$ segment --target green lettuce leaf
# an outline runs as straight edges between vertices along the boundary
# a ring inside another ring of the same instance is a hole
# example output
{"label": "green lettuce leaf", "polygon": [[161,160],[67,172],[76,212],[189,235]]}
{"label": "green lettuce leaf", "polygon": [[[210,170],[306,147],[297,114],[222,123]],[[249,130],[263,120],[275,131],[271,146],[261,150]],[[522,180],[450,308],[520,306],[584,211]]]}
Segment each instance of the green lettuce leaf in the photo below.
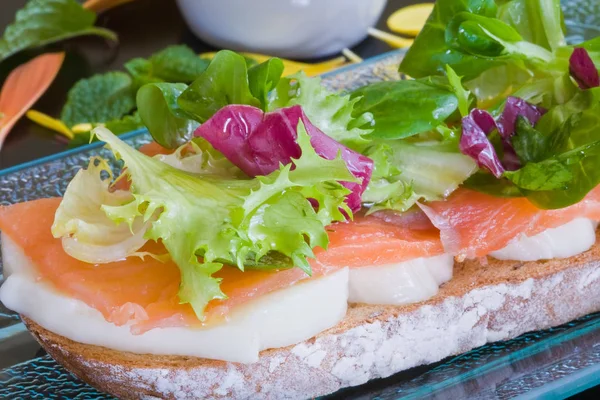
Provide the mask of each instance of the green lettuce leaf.
{"label": "green lettuce leaf", "polygon": [[585,48],[595,64],[596,68],[600,70],[600,36],[580,44],[579,46]]}
{"label": "green lettuce leaf", "polygon": [[452,91],[456,97],[458,101],[458,108],[462,117],[467,116],[469,112],[471,102],[470,95],[471,93],[463,87],[461,79],[451,67],[448,64],[446,67],[446,74],[448,79],[449,85]]}
{"label": "green lettuce leaf", "polygon": [[132,85],[132,79],[128,74],[121,72],[109,72],[78,81],[68,92],[67,101],[61,112],[61,120],[69,127],[82,123],[101,123],[121,118],[131,112],[135,107],[135,94]]}
{"label": "green lettuce leaf", "polygon": [[480,58],[474,55],[464,53],[449,46],[446,41],[446,28],[453,16],[461,12],[467,11],[474,14],[490,17],[494,17],[498,9],[494,0],[437,0],[432,13],[413,44],[409,49],[400,66],[400,71],[414,78],[419,78],[431,75],[440,75],[444,73],[445,66],[449,65],[461,76],[465,76],[468,80],[478,75],[483,71],[498,65],[496,62]]}
{"label": "green lettuce leaf", "polygon": [[[313,257],[312,247],[328,247],[325,226],[336,220],[345,220],[342,210],[351,215],[344,201],[348,191],[336,181],[354,181],[340,156],[331,161],[319,157],[310,144],[310,139],[301,123],[298,129],[298,141],[303,155],[291,164],[286,165],[269,175],[246,180],[231,180],[181,171],[155,159],[146,156],[129,147],[106,129],[98,128],[93,132],[109,145],[114,154],[123,160],[135,200],[120,206],[103,206],[106,215],[116,223],[131,223],[139,217],[153,222],[146,233],[146,239],[161,240],[172,259],[180,267],[182,280],[179,294],[181,302],[190,304],[201,319],[208,301],[225,298],[219,287],[219,280],[211,276],[225,263],[236,265],[243,270],[248,259],[255,265],[263,257],[273,252],[289,258],[297,266],[310,273],[307,257]],[[319,201],[317,211],[310,205],[309,198]]]}
{"label": "green lettuce leaf", "polygon": [[194,130],[200,125],[189,114],[179,108],[177,101],[178,98],[187,87],[184,83],[154,83],[144,85],[138,90],[137,97],[137,105],[139,114],[144,124],[148,129],[155,141],[165,148],[176,148],[186,143],[191,140]]}
{"label": "green lettuce leaf", "polygon": [[538,130],[533,128],[529,121],[520,115],[517,120],[516,129],[516,134],[511,139],[513,147],[521,162],[525,164],[532,162],[539,162],[561,152],[567,146],[571,132],[569,123],[564,127],[557,129],[549,135],[545,135]]}
{"label": "green lettuce leaf", "polygon": [[531,0],[511,0],[499,3],[497,17],[516,29],[521,36],[527,41],[550,50],[560,47],[565,45],[564,29],[559,1]]}
{"label": "green lettuce leaf", "polygon": [[228,104],[243,104],[260,107],[260,100],[255,97],[250,90],[247,65],[244,57],[232,51],[222,50],[216,54],[206,70],[179,96],[178,101],[180,108],[189,114],[196,120],[201,123],[206,121],[219,110]]}
{"label": "green lettuce leaf", "polygon": [[271,111],[280,108],[289,107],[295,105],[300,105],[312,123],[329,136],[348,147],[358,150],[369,142],[363,137],[372,131],[370,126],[373,120],[372,115],[367,112],[363,112],[355,110],[357,103],[360,99],[358,95],[352,96],[333,93],[321,85],[321,79],[317,77],[309,78],[304,72],[300,72],[281,79],[272,95],[266,110]]}
{"label": "green lettuce leaf", "polygon": [[370,84],[354,91],[350,97],[354,100],[358,100],[354,106],[354,115],[360,115],[364,113],[370,113],[374,118],[373,130],[367,137],[372,140],[379,139],[401,139],[432,130],[442,123],[457,110],[459,102],[446,83],[429,80],[400,80],[398,81],[387,81]]}
{"label": "green lettuce leaf", "polygon": [[443,199],[456,189],[472,174],[477,170],[477,166],[472,159],[462,154],[458,150],[455,142],[424,141],[416,142],[402,140],[381,143],[371,148],[365,154],[374,160],[374,171],[372,179],[363,196],[363,202],[372,204],[369,213],[384,209],[392,209],[400,211],[405,211],[421,200],[430,201]]}
{"label": "green lettuce leaf", "polygon": [[25,7],[17,12],[14,21],[7,26],[0,41],[0,62],[12,55],[23,50],[42,46],[59,41],[83,35],[97,35],[113,41],[117,40],[116,34],[112,31],[94,26],[96,16],[94,12],[84,9],[76,0],[29,0]]}
{"label": "green lettuce leaf", "polygon": [[262,110],[267,110],[268,98],[269,92],[276,87],[280,79],[284,69],[283,61],[274,57],[262,63],[254,65],[248,69],[249,88],[252,95],[260,101]]}

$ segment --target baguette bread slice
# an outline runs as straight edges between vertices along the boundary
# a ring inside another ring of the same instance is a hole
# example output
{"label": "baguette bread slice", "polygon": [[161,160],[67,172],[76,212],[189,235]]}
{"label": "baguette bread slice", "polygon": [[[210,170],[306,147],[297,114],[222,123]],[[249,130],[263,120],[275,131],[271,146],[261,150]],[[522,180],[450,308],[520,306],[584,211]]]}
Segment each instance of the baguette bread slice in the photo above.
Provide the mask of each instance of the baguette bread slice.
{"label": "baguette bread slice", "polygon": [[75,342],[46,330],[24,316],[23,321],[51,356],[80,378],[99,389],[123,399],[161,398],[172,399],[213,398],[257,399],[308,398],[334,392],[341,388],[363,384],[371,379],[388,376],[409,368],[438,361],[446,357],[464,352],[489,342],[512,338],[528,331],[543,329],[562,324],[581,316],[600,310],[600,245],[598,241],[590,251],[568,259],[534,262],[501,261],[490,259],[488,263],[469,261],[456,264],[454,278],[442,287],[439,294],[425,302],[404,306],[379,306],[356,304],[350,306],[346,317],[340,324],[304,342],[289,347],[262,351],[259,363],[241,364],[190,357],[145,355],[123,352]]}

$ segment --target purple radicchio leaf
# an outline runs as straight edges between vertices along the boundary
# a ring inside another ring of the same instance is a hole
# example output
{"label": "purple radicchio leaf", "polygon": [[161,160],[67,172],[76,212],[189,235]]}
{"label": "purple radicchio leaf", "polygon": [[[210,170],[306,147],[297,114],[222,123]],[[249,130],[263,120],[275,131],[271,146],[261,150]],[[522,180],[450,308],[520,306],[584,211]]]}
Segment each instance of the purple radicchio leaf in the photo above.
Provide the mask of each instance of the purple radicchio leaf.
{"label": "purple radicchio leaf", "polygon": [[497,128],[503,140],[503,150],[504,154],[502,162],[506,169],[512,171],[519,169],[521,165],[518,157],[513,148],[510,138],[514,135],[518,116],[523,116],[534,126],[546,111],[544,108],[533,105],[520,98],[511,96],[507,98],[504,109],[497,122]]}
{"label": "purple radicchio leaf", "polygon": [[600,76],[590,56],[585,48],[575,48],[569,60],[569,70],[571,75],[575,80],[581,89],[588,89],[600,86]]}
{"label": "purple radicchio leaf", "polygon": [[460,140],[459,147],[462,153],[474,159],[481,168],[486,168],[497,178],[501,177],[505,170],[497,155],[495,150],[487,135],[495,129],[496,125],[492,116],[486,111],[478,109],[473,109],[470,114],[462,119],[462,132]]}
{"label": "purple radicchio leaf", "polygon": [[533,127],[546,111],[544,108],[538,107],[529,103],[524,100],[517,97],[511,96],[507,98],[504,109],[497,122],[497,127],[500,134],[504,141],[510,142],[510,138],[514,133],[518,116],[524,116]]}
{"label": "purple radicchio leaf", "polygon": [[330,160],[335,158],[339,151],[351,174],[362,180],[358,182],[340,182],[352,192],[346,198],[347,204],[354,213],[361,209],[361,197],[370,180],[373,168],[373,160],[346,147],[325,134],[312,124],[299,105],[266,113],[255,107],[244,105],[228,105],[217,112],[196,130],[194,135],[205,139],[233,163],[249,176],[266,175],[278,169],[281,164],[289,164],[292,158],[301,157],[301,150],[296,140],[298,122],[302,121],[309,136],[313,147],[319,156]]}

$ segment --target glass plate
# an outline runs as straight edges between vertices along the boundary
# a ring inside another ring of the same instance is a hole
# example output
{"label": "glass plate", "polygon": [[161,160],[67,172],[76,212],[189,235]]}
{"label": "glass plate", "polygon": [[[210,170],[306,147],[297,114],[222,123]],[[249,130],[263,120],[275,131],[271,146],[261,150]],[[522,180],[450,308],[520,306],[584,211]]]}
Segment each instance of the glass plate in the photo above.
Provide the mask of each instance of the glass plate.
{"label": "glass plate", "polygon": [[[382,380],[375,380],[361,386],[343,390],[325,399],[350,398],[366,399],[431,398],[451,398],[504,399],[517,397],[524,398],[564,398],[600,383],[600,313],[587,316],[562,326],[543,331],[526,334],[509,341],[489,344],[459,356],[447,359],[435,364],[411,369]],[[71,398],[76,399],[112,399],[74,377],[44,353],[24,327],[17,315],[0,305],[0,398],[21,399]],[[110,156],[99,142],[36,161],[0,171],[0,204],[7,205],[40,198],[60,196],[78,169],[86,165],[91,155]],[[323,76],[323,82],[329,89],[347,91],[380,80],[398,79],[397,67],[403,55],[403,51],[394,51],[336,71]],[[575,43],[600,34],[600,1],[574,0],[565,5],[566,25],[569,29],[569,40]],[[136,148],[150,141],[147,131],[141,130],[120,136]],[[0,285],[3,280],[0,257]]]}

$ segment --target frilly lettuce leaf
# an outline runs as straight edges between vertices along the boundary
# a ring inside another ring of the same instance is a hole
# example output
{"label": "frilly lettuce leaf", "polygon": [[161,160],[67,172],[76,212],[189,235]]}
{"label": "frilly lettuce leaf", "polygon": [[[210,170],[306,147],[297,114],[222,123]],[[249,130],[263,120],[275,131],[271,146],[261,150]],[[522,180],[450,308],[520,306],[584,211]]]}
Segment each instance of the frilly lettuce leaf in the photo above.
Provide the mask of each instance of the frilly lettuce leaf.
{"label": "frilly lettuce leaf", "polygon": [[362,137],[372,131],[369,127],[373,118],[371,114],[366,112],[353,116],[355,105],[360,100],[359,96],[352,98],[348,95],[342,95],[328,91],[321,83],[321,79],[317,77],[309,77],[302,71],[280,80],[267,106],[267,111],[288,107],[295,105],[300,105],[312,124],[337,141],[351,148],[356,149],[364,148],[368,141]]}
{"label": "frilly lettuce leaf", "polygon": [[241,170],[230,162],[224,155],[213,148],[205,139],[197,137],[188,143],[183,145],[178,148],[171,154],[159,154],[154,156],[156,159],[177,169],[195,174],[216,176],[233,179],[246,177]]}
{"label": "frilly lettuce leaf", "polygon": [[[123,205],[103,205],[102,209],[111,220],[118,224],[132,224],[139,218],[151,222],[145,237],[163,243],[171,258],[180,267],[182,280],[179,295],[182,303],[190,303],[200,319],[208,301],[225,298],[218,279],[211,277],[225,263],[238,266],[242,271],[247,263],[254,266],[265,255],[275,252],[293,260],[295,265],[310,273],[310,268],[307,258],[313,256],[312,248],[316,246],[326,248],[328,242],[325,226],[336,220],[346,220],[340,209],[351,215],[344,202],[348,191],[336,181],[354,181],[341,156],[331,161],[317,155],[303,126],[298,124],[298,142],[303,153],[300,158],[285,166],[267,176],[244,180],[230,180],[186,172],[144,155],[130,147],[104,128],[96,128],[93,133],[108,144],[115,156],[123,160],[131,186],[133,200]],[[319,201],[317,210],[310,206],[309,198]]]}
{"label": "frilly lettuce leaf", "polygon": [[119,190],[109,191],[109,184],[112,178],[112,173],[106,161],[100,158],[92,158],[87,169],[80,170],[69,184],[62,201],[55,215],[52,231],[54,237],[63,238],[63,246],[66,252],[76,258],[91,263],[102,263],[114,261],[133,255],[145,244],[144,234],[146,227],[141,218],[134,218],[130,225],[124,224],[118,225],[108,218],[102,209],[103,206],[119,206],[130,203],[133,198],[131,192]]}
{"label": "frilly lettuce leaf", "polygon": [[477,170],[476,164],[468,157],[458,152],[455,142],[423,141],[418,142],[402,141],[388,141],[376,145],[365,153],[374,160],[375,168],[371,182],[363,195],[363,202],[372,204],[369,213],[384,209],[391,209],[399,211],[406,211],[418,201],[422,200],[429,201],[442,199],[452,192],[472,174]]}

